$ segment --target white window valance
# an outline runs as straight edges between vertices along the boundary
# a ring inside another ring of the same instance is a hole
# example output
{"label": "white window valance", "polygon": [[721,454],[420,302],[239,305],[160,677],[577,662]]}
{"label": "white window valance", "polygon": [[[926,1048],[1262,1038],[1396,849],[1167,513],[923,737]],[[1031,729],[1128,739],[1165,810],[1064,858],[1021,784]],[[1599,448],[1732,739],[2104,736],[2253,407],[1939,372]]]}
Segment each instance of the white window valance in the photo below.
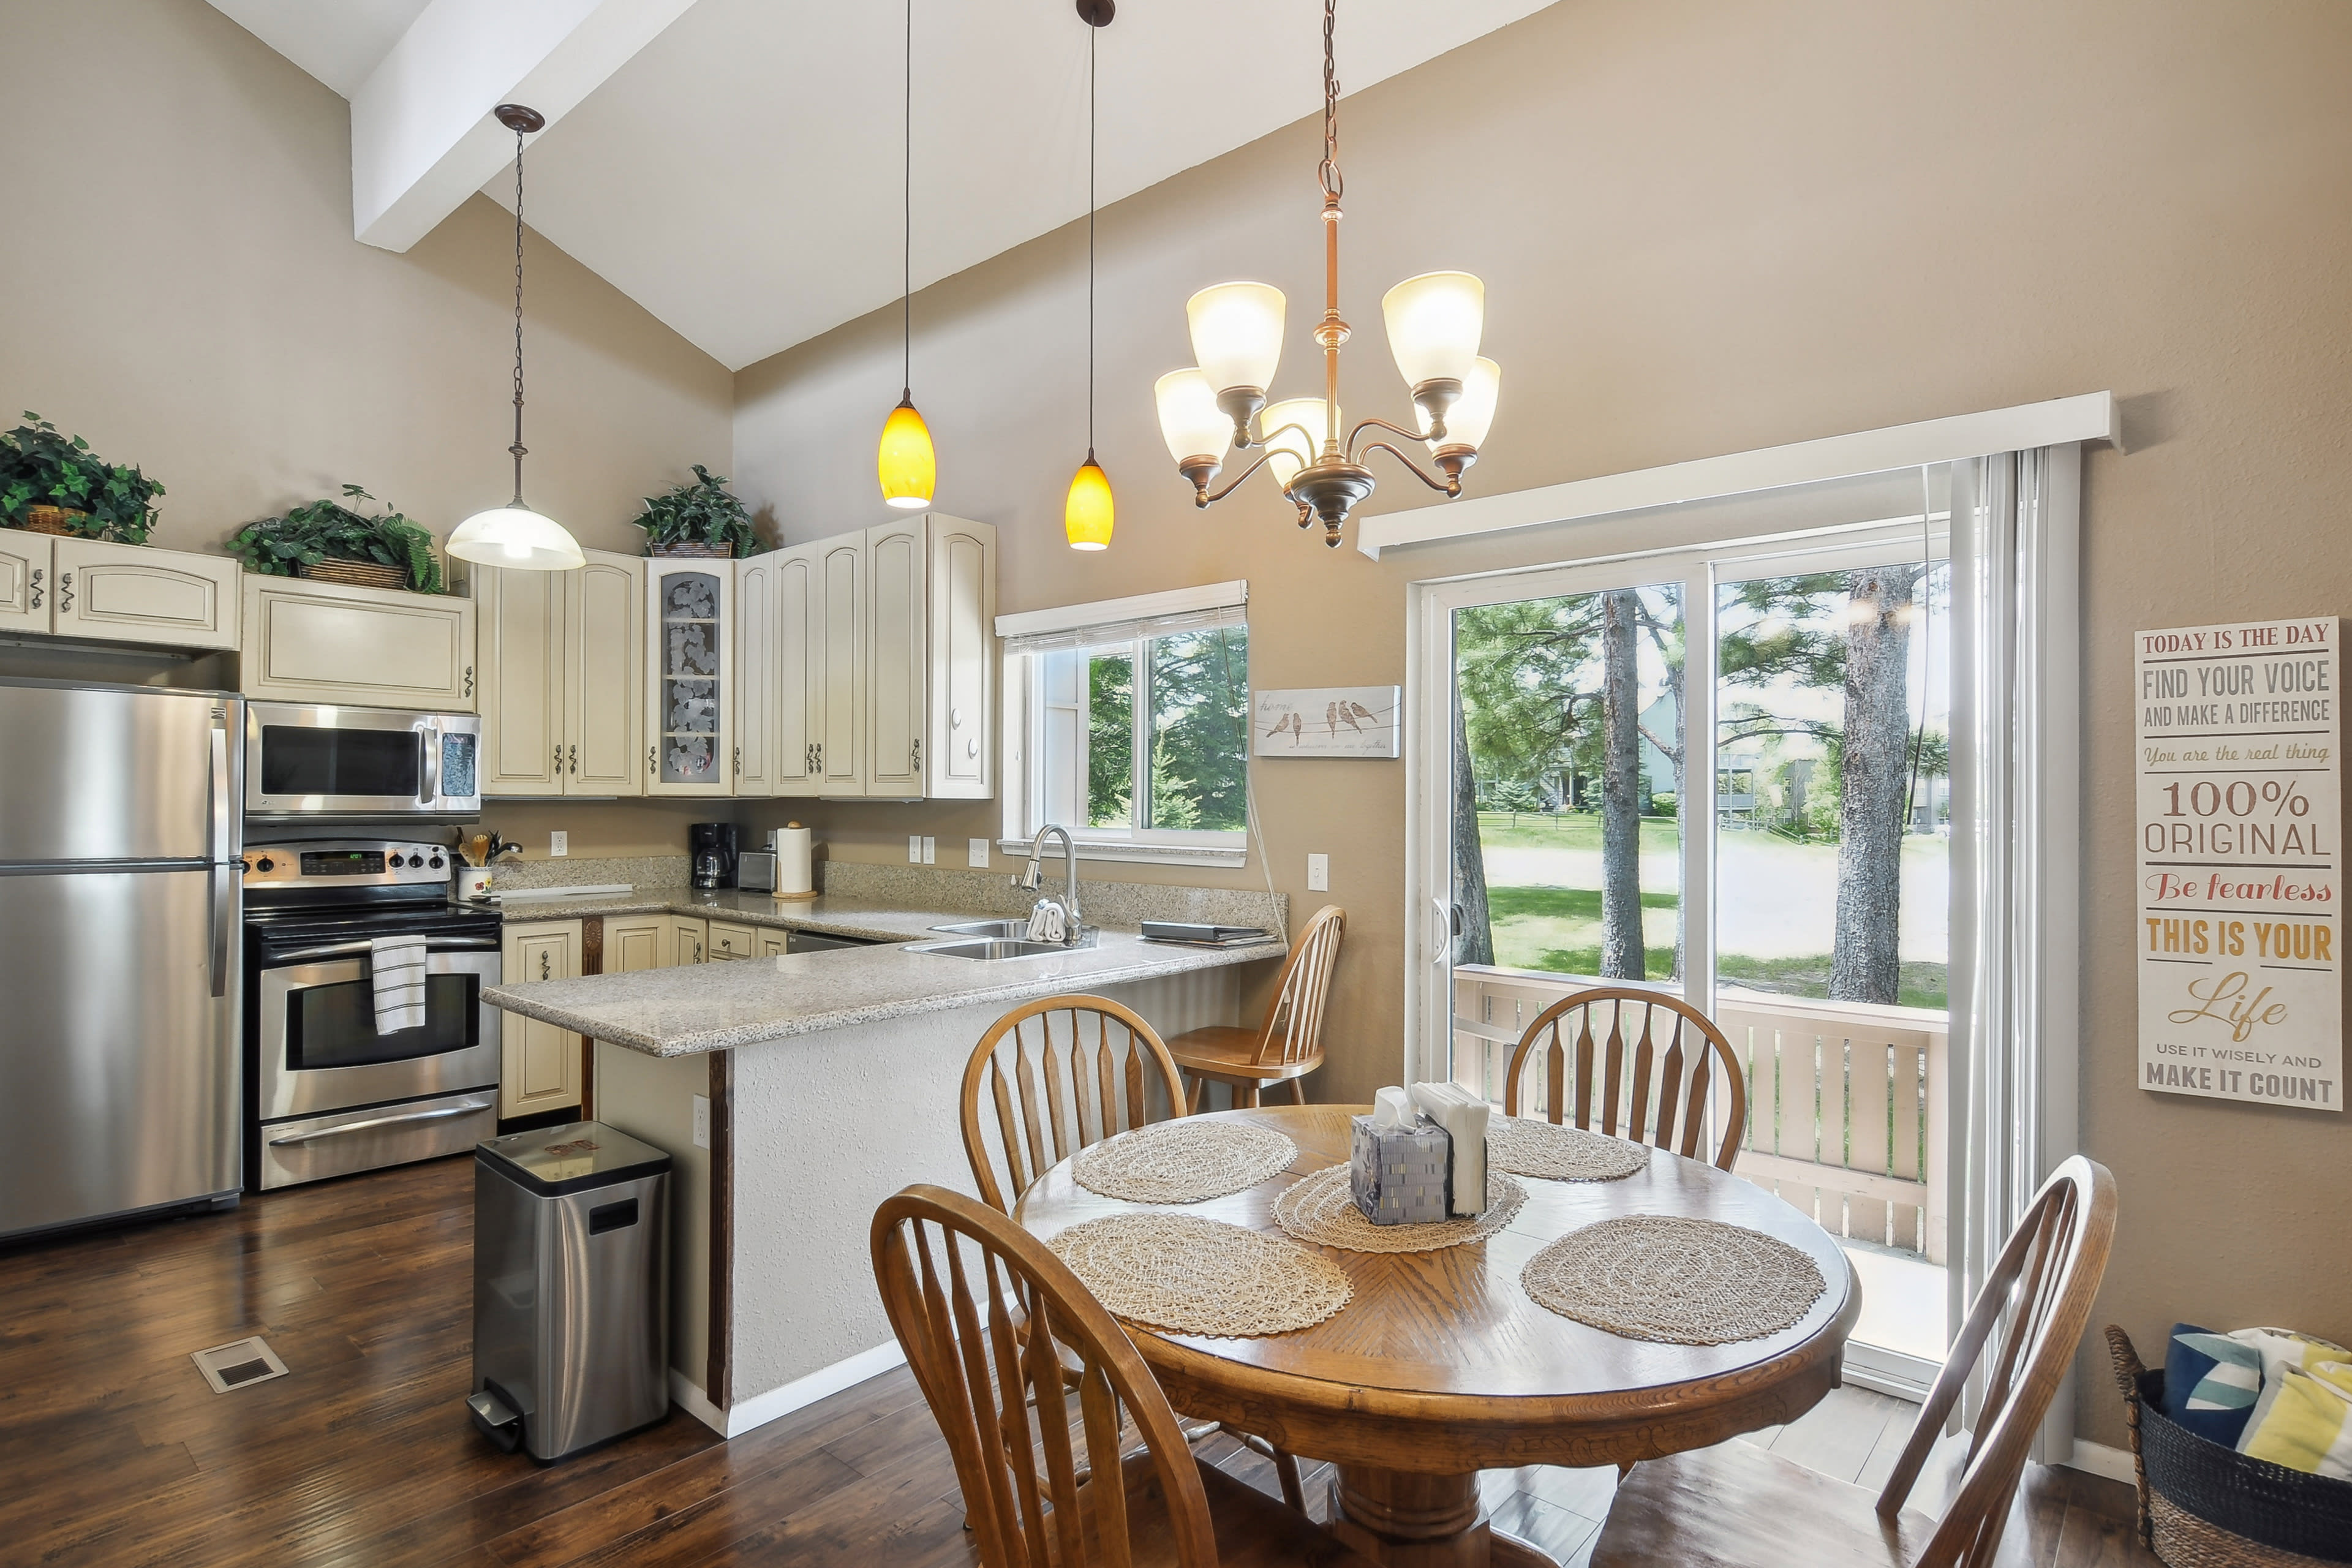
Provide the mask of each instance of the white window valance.
{"label": "white window valance", "polygon": [[1027,653],[1166,635],[1244,622],[1248,586],[1245,579],[997,616],[995,633],[1006,641],[1006,654]]}

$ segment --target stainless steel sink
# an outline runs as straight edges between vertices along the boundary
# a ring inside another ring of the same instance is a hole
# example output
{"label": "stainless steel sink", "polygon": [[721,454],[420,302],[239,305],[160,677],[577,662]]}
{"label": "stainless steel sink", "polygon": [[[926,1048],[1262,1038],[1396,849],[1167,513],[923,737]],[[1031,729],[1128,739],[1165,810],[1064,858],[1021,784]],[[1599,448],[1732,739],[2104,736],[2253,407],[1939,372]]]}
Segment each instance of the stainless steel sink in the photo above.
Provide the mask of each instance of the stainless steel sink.
{"label": "stainless steel sink", "polygon": [[1024,939],[1029,923],[1025,918],[1014,919],[983,920],[935,925],[929,930],[961,936],[1007,939]]}
{"label": "stainless steel sink", "polygon": [[998,961],[1063,954],[1093,947],[1096,940],[1090,932],[1075,947],[1058,943],[1047,943],[1011,938],[966,938],[951,941],[908,944],[902,951],[981,961]]}

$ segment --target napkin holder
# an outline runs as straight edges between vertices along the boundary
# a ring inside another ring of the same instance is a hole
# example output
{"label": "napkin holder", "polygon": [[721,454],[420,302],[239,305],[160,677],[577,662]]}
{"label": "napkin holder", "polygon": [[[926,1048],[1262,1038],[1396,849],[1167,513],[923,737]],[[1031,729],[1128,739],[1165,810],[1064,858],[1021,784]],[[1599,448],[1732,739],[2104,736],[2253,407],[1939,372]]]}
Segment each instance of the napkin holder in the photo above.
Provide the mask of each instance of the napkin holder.
{"label": "napkin holder", "polygon": [[1381,1089],[1374,1113],[1351,1117],[1350,1193],[1356,1206],[1373,1225],[1441,1222],[1447,1217],[1450,1140],[1443,1128],[1414,1111],[1401,1088]]}
{"label": "napkin holder", "polygon": [[1490,1108],[1483,1097],[1451,1082],[1413,1084],[1409,1096],[1412,1107],[1445,1131],[1449,1139],[1449,1160],[1447,1175],[1448,1212],[1454,1216],[1475,1216],[1486,1208],[1486,1153]]}

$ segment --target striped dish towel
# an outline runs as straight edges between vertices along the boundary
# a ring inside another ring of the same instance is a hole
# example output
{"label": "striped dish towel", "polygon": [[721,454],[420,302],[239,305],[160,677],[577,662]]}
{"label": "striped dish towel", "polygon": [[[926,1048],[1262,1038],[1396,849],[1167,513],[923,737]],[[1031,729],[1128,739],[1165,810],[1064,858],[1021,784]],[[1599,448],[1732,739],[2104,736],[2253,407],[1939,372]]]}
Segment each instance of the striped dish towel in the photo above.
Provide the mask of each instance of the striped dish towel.
{"label": "striped dish towel", "polygon": [[423,1026],[426,1020],[426,938],[420,935],[373,939],[371,950],[376,1032],[380,1037]]}

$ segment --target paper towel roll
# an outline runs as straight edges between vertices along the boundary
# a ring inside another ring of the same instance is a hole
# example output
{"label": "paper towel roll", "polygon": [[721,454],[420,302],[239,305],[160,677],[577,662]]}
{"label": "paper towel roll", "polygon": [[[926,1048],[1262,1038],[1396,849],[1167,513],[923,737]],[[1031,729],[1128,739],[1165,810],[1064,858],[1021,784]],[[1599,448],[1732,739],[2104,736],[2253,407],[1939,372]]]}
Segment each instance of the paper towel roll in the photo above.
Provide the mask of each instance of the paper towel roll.
{"label": "paper towel roll", "polygon": [[811,831],[794,822],[773,833],[777,862],[776,895],[780,897],[804,895],[813,890],[813,847]]}

